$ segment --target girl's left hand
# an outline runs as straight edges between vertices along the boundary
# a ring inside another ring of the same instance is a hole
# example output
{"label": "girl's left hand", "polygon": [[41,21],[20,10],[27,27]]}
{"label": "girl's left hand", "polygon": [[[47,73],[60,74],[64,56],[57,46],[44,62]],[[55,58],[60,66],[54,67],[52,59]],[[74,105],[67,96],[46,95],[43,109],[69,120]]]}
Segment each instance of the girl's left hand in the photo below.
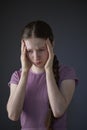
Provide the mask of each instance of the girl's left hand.
{"label": "girl's left hand", "polygon": [[52,69],[54,56],[53,47],[49,39],[47,39],[46,42],[46,44],[49,56],[48,55],[48,59],[45,65],[45,70],[47,70]]}

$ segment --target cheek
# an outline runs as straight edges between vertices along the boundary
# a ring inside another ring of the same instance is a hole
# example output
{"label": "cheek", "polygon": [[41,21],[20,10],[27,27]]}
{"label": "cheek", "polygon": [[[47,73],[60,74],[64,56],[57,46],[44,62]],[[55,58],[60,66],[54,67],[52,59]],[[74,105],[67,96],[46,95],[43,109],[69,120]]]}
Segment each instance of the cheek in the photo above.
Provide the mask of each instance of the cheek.
{"label": "cheek", "polygon": [[46,51],[44,55],[44,58],[47,60],[49,56],[48,52]]}
{"label": "cheek", "polygon": [[27,54],[28,59],[32,62],[32,55],[31,54]]}

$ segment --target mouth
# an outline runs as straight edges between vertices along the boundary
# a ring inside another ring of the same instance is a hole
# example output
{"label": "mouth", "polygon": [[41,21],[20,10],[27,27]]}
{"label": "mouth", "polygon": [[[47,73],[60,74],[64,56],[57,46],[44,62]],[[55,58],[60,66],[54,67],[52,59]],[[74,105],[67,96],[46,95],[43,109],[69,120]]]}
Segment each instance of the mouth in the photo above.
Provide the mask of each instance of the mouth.
{"label": "mouth", "polygon": [[39,61],[34,64],[39,65],[43,62]]}

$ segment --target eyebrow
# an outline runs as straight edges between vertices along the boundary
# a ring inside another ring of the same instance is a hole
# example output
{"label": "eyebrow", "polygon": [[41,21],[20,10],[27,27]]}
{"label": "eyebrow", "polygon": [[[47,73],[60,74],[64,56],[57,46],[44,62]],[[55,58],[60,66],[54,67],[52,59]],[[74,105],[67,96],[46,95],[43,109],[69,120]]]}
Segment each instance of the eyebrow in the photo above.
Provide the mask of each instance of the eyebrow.
{"label": "eyebrow", "polygon": [[[35,50],[43,49],[47,48],[44,46],[42,47],[38,48]],[[27,51],[34,50],[32,49],[27,49]]]}

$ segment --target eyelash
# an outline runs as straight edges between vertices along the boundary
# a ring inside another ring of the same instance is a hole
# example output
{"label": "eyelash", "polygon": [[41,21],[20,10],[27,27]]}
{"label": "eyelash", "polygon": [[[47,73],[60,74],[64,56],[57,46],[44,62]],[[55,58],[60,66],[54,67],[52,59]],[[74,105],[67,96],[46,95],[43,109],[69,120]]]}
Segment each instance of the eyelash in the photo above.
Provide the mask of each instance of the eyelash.
{"label": "eyelash", "polygon": [[38,51],[44,51],[46,49],[41,49]]}
{"label": "eyelash", "polygon": [[34,51],[31,50],[29,51],[28,52],[28,53],[32,53]]}

